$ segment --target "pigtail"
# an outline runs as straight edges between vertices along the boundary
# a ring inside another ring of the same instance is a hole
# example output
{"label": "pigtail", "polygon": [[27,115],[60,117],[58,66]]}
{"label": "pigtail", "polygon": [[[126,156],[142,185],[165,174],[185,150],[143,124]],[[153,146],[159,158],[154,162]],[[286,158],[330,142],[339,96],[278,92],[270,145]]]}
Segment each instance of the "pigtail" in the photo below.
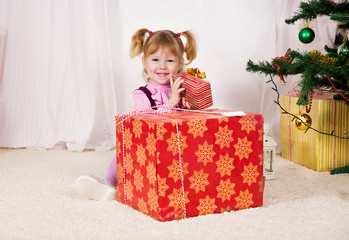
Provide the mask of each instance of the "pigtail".
{"label": "pigtail", "polygon": [[189,31],[183,31],[185,32],[181,32],[180,35],[185,37],[187,40],[187,42],[184,49],[185,52],[187,57],[188,63],[185,64],[188,65],[196,58],[197,54],[197,46],[195,38],[193,34]]}
{"label": "pigtail", "polygon": [[145,36],[150,31],[147,29],[143,28],[136,31],[136,32],[132,37],[130,52],[131,59],[132,58],[133,58],[140,55],[143,51]]}

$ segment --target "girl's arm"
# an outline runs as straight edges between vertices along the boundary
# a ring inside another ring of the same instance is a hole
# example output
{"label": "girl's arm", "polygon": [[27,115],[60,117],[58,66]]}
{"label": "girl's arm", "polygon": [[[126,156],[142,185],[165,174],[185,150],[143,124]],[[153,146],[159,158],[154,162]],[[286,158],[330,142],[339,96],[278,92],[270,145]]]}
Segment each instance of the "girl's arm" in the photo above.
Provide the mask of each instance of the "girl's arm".
{"label": "girl's arm", "polygon": [[133,94],[134,104],[135,102],[135,108],[136,110],[147,109],[151,107],[151,104],[148,98],[144,92],[140,90],[135,90]]}

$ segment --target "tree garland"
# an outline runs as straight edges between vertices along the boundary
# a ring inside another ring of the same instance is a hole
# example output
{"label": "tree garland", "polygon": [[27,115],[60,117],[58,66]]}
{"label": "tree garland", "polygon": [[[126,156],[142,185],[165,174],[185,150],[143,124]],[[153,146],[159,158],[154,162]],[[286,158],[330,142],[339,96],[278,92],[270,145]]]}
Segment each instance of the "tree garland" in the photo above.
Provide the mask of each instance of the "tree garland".
{"label": "tree garland", "polygon": [[270,75],[270,80],[269,80],[265,83],[270,83],[270,82],[275,86],[271,88],[277,93],[277,97],[276,101],[274,101],[279,107],[282,111],[281,114],[287,114],[293,117],[294,118],[290,121],[295,121],[293,120],[297,119],[303,123],[307,128],[307,130],[305,130],[305,133],[310,129],[320,134],[331,136],[340,139],[344,139],[349,140],[349,136],[348,136],[347,132],[344,131],[344,135],[345,133],[346,137],[339,136],[334,134],[334,130],[330,133],[326,133],[318,130],[306,124],[302,119],[286,110],[285,108],[281,106],[280,101],[280,94],[278,90],[277,86],[273,79],[272,75]]}

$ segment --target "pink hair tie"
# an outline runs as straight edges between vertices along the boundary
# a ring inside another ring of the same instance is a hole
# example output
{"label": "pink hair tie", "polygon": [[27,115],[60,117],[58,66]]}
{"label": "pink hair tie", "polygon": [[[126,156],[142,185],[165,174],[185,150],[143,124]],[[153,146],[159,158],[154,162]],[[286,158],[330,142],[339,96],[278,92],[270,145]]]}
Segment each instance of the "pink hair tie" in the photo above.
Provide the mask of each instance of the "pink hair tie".
{"label": "pink hair tie", "polygon": [[151,31],[148,32],[150,36],[152,33],[152,31]]}
{"label": "pink hair tie", "polygon": [[181,33],[177,33],[177,36],[180,37],[181,35]]}

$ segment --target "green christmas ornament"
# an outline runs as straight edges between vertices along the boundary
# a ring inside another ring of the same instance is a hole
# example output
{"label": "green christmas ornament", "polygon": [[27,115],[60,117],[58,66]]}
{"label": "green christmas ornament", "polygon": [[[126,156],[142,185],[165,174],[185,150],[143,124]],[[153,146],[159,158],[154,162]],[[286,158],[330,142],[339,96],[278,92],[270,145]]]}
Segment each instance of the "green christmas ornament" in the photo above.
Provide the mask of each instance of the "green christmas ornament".
{"label": "green christmas ornament", "polygon": [[349,52],[349,49],[347,45],[347,41],[345,38],[345,42],[344,40],[343,44],[340,45],[337,50],[338,56],[347,56]]}
{"label": "green christmas ornament", "polygon": [[315,37],[315,33],[314,32],[311,28],[307,27],[304,28],[300,31],[298,36],[300,41],[303,43],[307,44],[313,41]]}

